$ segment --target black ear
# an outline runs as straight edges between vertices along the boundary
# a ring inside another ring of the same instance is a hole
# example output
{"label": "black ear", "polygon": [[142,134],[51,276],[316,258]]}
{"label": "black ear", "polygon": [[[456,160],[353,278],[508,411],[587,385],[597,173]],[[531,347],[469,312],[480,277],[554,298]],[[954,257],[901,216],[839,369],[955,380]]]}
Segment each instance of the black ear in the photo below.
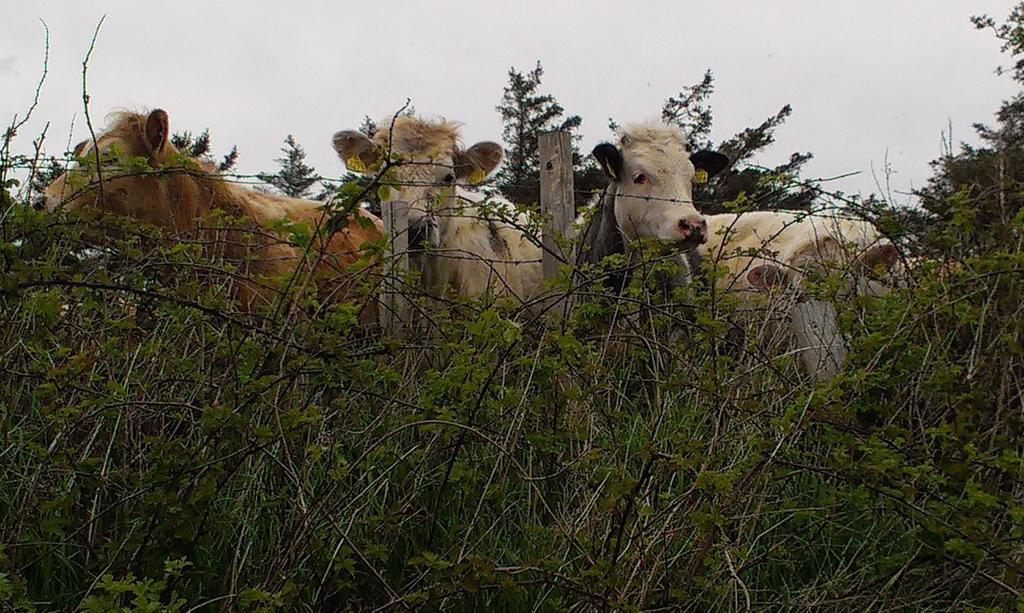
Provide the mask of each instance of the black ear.
{"label": "black ear", "polygon": [[601,143],[594,148],[592,153],[598,161],[606,175],[614,181],[619,181],[623,170],[623,159],[621,153],[616,146],[608,143]]}
{"label": "black ear", "polygon": [[705,171],[709,177],[714,176],[719,173],[727,167],[729,163],[729,159],[724,155],[720,153],[708,150],[702,150],[691,154],[690,159],[696,169]]}

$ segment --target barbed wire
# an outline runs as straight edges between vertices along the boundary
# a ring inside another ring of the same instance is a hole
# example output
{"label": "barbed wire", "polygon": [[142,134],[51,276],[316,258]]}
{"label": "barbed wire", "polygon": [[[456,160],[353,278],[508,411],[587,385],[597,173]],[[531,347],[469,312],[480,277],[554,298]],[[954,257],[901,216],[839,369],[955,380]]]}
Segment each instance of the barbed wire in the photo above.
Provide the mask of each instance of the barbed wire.
{"label": "barbed wire", "polygon": [[[483,196],[484,200],[478,202],[465,199],[475,205],[505,200],[514,205],[529,207],[529,203],[513,203],[501,193],[487,193],[491,190],[496,191],[502,189],[534,189],[538,185],[533,183],[510,183],[499,187],[493,182],[470,184],[394,178],[378,178],[375,183],[388,188],[428,188],[444,189],[453,187],[472,188],[471,192]],[[140,170],[104,175],[110,179],[181,174],[218,179],[226,183],[238,185],[277,188],[275,184],[265,179],[267,173],[212,172],[184,167],[168,167],[149,170]],[[850,173],[835,177],[806,180],[786,177],[787,187],[794,189],[812,190],[817,198],[838,200],[855,209],[863,209],[862,203],[841,193],[822,189],[817,183],[835,180],[854,174]],[[659,196],[631,194],[621,194],[620,197],[638,201],[694,205],[695,206],[721,204],[719,200],[703,199],[687,199]],[[16,159],[8,164],[9,168],[25,170],[38,169],[40,165],[53,162],[69,164],[78,161],[74,158],[48,156],[40,158],[40,162]],[[351,177],[321,177],[315,179],[325,186],[337,188],[353,181]],[[603,193],[604,189],[572,189],[573,194],[593,198]],[[400,166],[418,165],[455,167],[436,163],[437,162],[399,162]],[[740,170],[751,169],[766,172],[772,172],[767,167],[746,163]],[[833,210],[838,216],[845,210],[839,207],[822,207],[816,211]],[[863,219],[863,216],[851,215],[848,219]],[[83,173],[94,171],[94,167],[79,171]],[[785,188],[777,188],[774,192],[786,192]],[[370,175],[359,175],[371,179]]]}

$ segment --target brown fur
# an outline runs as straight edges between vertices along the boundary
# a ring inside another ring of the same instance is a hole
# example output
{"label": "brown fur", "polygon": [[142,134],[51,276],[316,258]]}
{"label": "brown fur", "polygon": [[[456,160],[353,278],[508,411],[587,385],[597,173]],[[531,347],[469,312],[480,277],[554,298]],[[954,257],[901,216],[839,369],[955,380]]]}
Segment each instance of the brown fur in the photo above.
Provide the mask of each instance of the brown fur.
{"label": "brown fur", "polygon": [[[110,127],[96,139],[101,152],[116,144],[124,156],[148,158],[150,166],[164,172],[130,176],[118,176],[105,170],[102,188],[96,176],[88,177],[86,186],[72,193],[68,175],[84,174],[84,169],[72,168],[47,187],[47,200],[51,206],[63,206],[70,210],[89,208],[135,219],[159,227],[172,236],[172,240],[199,240],[211,254],[235,263],[246,263],[246,269],[238,271],[247,277],[235,286],[236,296],[248,310],[260,304],[272,304],[279,294],[272,284],[259,280],[261,276],[272,277],[298,269],[315,273],[321,294],[331,298],[343,297],[353,281],[345,270],[360,257],[363,243],[380,239],[383,232],[382,221],[360,209],[346,226],[331,234],[318,227],[327,225],[321,202],[274,195],[250,190],[228,183],[209,165],[193,159],[199,170],[174,162],[179,153],[166,138],[166,113],[154,111],[148,115],[126,112],[113,114]],[[282,218],[307,223],[315,238],[309,253],[262,227],[265,223]],[[221,224],[216,228],[202,220],[216,210],[243,221],[226,229]],[[91,156],[92,143],[88,143],[82,155]],[[365,229],[355,216],[370,220]]]}

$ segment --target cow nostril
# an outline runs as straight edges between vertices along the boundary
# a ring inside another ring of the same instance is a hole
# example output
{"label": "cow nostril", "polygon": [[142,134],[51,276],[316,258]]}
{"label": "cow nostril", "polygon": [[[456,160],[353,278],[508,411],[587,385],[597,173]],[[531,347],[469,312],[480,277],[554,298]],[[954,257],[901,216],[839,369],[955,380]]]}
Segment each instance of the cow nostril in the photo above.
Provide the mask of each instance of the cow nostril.
{"label": "cow nostril", "polygon": [[695,240],[702,244],[707,241],[707,225],[705,219],[700,219],[682,219],[677,222],[678,230],[682,240]]}
{"label": "cow nostril", "polygon": [[693,219],[682,219],[677,223],[679,230],[686,232],[698,232],[702,233],[706,231],[706,221],[702,219],[697,220]]}

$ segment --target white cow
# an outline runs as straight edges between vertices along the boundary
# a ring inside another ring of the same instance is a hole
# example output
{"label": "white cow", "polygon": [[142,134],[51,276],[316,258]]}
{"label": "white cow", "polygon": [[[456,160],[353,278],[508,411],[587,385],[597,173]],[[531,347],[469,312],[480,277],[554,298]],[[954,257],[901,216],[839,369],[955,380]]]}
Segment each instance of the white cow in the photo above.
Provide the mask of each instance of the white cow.
{"label": "white cow", "polygon": [[725,266],[726,274],[718,279],[718,288],[745,294],[780,287],[799,289],[806,275],[813,271],[838,271],[849,275],[851,292],[882,295],[888,290],[872,276],[871,271],[885,273],[898,261],[898,250],[870,222],[832,214],[779,211],[755,211],[736,214],[707,215],[709,240],[699,248],[700,256]]}
{"label": "white cow", "polygon": [[[592,152],[611,182],[593,206],[580,217],[578,224],[584,227],[576,262],[586,264],[596,264],[608,256],[625,252],[629,243],[640,238],[651,238],[671,244],[680,253],[691,250],[708,239],[707,227],[703,217],[693,204],[693,183],[700,176],[702,181],[722,170],[729,164],[725,155],[709,151],[691,152],[686,138],[678,127],[657,123],[631,124],[620,130],[617,144],[601,143]],[[618,290],[624,285],[627,275],[613,275],[610,284]]]}
{"label": "white cow", "polygon": [[504,154],[497,143],[484,141],[463,150],[459,138],[459,123],[442,120],[435,121],[402,115],[382,123],[373,139],[358,131],[348,130],[336,133],[333,140],[335,149],[349,170],[362,173],[379,171],[386,162],[388,154],[395,166],[381,182],[389,187],[388,199],[409,203],[410,244],[416,245],[422,236],[433,245],[429,256],[418,258],[424,282],[430,289],[451,290],[462,296],[509,295],[525,301],[537,296],[541,288],[541,249],[536,223],[503,198],[485,195],[465,189],[462,185],[480,182],[496,169]]}
{"label": "white cow", "polygon": [[[384,123],[373,138],[352,129],[334,134],[334,148],[350,170],[364,172],[380,170],[389,154],[397,164],[391,172],[389,199],[410,203],[410,227],[429,238],[434,247],[423,261],[422,274],[427,287],[453,290],[464,297],[489,293],[514,296],[525,301],[536,297],[543,291],[539,221],[500,197],[483,195],[462,187],[482,180],[496,169],[503,156],[499,144],[484,141],[464,150],[459,143],[459,124],[402,116]],[[692,203],[692,182],[698,169],[711,175],[723,168],[727,161],[722,155],[709,152],[689,153],[687,142],[678,128],[641,124],[623,129],[618,146],[602,143],[593,152],[612,181],[584,238],[591,246],[585,252],[590,261],[598,261],[635,238],[652,238],[690,249],[706,237],[706,227]]]}
{"label": "white cow", "polygon": [[430,262],[425,270],[427,286],[435,288],[450,288],[461,296],[476,296],[490,292],[497,295],[508,295],[526,301],[536,298],[543,290],[539,220],[516,208],[510,201],[498,195],[487,194],[456,187],[456,199],[442,201],[424,221],[432,245]]}
{"label": "white cow", "polygon": [[845,347],[838,331],[833,304],[803,298],[800,291],[807,274],[839,272],[847,277],[846,293],[882,295],[889,290],[880,280],[898,261],[898,250],[869,222],[835,215],[780,211],[758,211],[738,214],[711,215],[707,217],[709,239],[699,250],[702,257],[724,268],[724,274],[717,278],[716,287],[738,297],[741,308],[747,310],[761,305],[777,313],[780,308],[788,314],[789,331],[796,340],[801,361],[813,377],[824,380],[839,371],[845,357]]}

